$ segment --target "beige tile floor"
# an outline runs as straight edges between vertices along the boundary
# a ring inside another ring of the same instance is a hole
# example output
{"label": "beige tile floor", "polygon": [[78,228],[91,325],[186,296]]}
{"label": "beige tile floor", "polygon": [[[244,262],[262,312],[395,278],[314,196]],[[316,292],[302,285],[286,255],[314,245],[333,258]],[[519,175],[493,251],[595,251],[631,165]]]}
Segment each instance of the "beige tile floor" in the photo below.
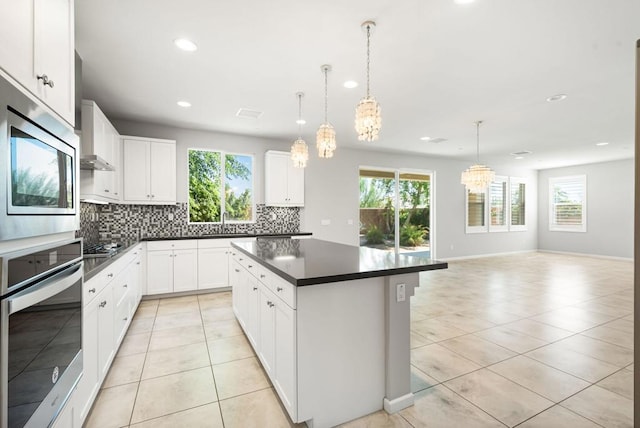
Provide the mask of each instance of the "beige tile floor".
{"label": "beige tile floor", "polygon": [[[449,270],[421,273],[421,284],[412,300],[412,388],[416,395],[415,405],[391,416],[381,411],[344,425],[349,428],[370,427],[633,427],[633,268],[631,262],[554,254],[528,253],[451,262]],[[91,427],[287,427],[292,425],[233,315],[230,292],[142,301],[85,426]]]}

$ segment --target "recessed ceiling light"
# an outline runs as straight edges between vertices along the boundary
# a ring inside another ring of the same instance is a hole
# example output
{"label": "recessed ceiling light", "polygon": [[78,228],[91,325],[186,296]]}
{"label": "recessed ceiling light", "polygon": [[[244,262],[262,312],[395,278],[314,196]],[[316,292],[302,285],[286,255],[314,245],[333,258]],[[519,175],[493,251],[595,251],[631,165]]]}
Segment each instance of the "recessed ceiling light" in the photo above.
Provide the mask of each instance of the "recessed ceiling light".
{"label": "recessed ceiling light", "polygon": [[352,89],[358,87],[358,82],[352,80],[348,80],[343,83],[343,86],[348,89]]}
{"label": "recessed ceiling light", "polygon": [[429,141],[433,138],[432,137],[426,136],[422,137],[421,136],[420,140],[425,141]]}
{"label": "recessed ceiling light", "polygon": [[548,102],[555,102],[564,100],[568,97],[567,96],[566,94],[557,94],[546,98],[547,103]]}
{"label": "recessed ceiling light", "polygon": [[178,101],[177,104],[179,106],[185,108],[191,107],[191,103],[190,103],[186,101]]}
{"label": "recessed ceiling light", "polygon": [[296,119],[296,123],[299,125],[303,125],[306,124],[306,120],[302,119],[298,119],[297,121]]}
{"label": "recessed ceiling light", "polygon": [[198,49],[196,44],[190,40],[185,38],[179,38],[174,40],[174,44],[179,48],[182,50],[190,52],[196,51]]}
{"label": "recessed ceiling light", "polygon": [[513,159],[519,160],[524,159],[524,156],[517,156]]}
{"label": "recessed ceiling light", "polygon": [[476,0],[455,0],[453,1],[457,4],[469,4],[474,2]]}
{"label": "recessed ceiling light", "polygon": [[421,137],[420,140],[425,141],[431,143],[439,143],[447,141],[447,138],[435,137],[424,136],[426,137]]}
{"label": "recessed ceiling light", "polygon": [[594,145],[598,146],[606,146],[610,144],[609,142],[599,142]]}

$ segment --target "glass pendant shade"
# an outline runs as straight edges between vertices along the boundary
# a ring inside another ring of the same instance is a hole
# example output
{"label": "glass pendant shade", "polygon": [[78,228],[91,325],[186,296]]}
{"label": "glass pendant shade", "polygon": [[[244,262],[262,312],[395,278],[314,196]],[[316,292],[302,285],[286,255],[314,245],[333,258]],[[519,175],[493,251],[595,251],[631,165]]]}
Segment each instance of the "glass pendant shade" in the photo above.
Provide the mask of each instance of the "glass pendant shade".
{"label": "glass pendant shade", "polygon": [[461,174],[461,184],[464,184],[469,192],[474,193],[480,193],[485,191],[495,178],[495,172],[487,166],[479,164],[476,164],[471,166]]}
{"label": "glass pendant shade", "polygon": [[475,122],[477,133],[477,144],[476,148],[477,160],[476,164],[472,165],[461,174],[461,184],[465,185],[467,190],[472,193],[480,193],[486,191],[489,186],[495,179],[495,172],[485,165],[480,164],[479,157],[479,129],[482,121]]}
{"label": "glass pendant shade", "polygon": [[295,140],[291,148],[291,158],[295,167],[298,168],[305,168],[307,164],[309,157],[308,148],[306,142],[300,138]]}
{"label": "glass pendant shade", "polygon": [[334,152],[336,148],[336,135],[335,131],[333,127],[330,123],[323,123],[319,128],[317,132],[317,144],[318,156],[322,158],[329,158],[333,157]]}
{"label": "glass pendant shade", "polygon": [[358,140],[371,142],[377,140],[379,136],[379,132],[381,128],[381,107],[373,97],[363,97],[360,101],[356,108],[355,128],[358,133]]}

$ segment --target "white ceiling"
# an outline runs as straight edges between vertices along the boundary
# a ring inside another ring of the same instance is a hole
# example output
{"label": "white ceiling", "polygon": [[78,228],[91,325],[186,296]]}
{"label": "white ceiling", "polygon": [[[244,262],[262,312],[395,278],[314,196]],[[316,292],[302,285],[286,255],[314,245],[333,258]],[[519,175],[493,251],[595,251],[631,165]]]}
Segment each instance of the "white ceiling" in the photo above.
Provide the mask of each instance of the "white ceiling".
{"label": "white ceiling", "polygon": [[[135,120],[293,141],[297,136],[297,91],[303,91],[304,138],[313,149],[316,129],[323,120],[323,64],[333,65],[329,78],[329,120],[337,130],[338,150],[346,146],[475,160],[475,120],[485,120],[480,132],[481,160],[488,164],[513,164],[536,169],[633,157],[635,68],[636,40],[640,38],[640,0],[480,0],[468,5],[456,5],[453,0],[178,0],[77,0],[76,5],[76,48],[83,60],[83,97],[95,100],[110,118]],[[382,106],[383,124],[379,142],[358,142],[353,126],[355,106],[365,92],[366,36],[359,25],[369,18],[378,23],[371,39],[371,92]],[[190,37],[200,48],[192,54],[178,50],[172,41],[179,37]],[[259,120],[235,117],[241,107],[265,112]],[[534,152],[522,160],[514,160],[510,153],[526,150]],[[550,104],[545,98],[562,92],[568,99]],[[341,84],[350,78],[361,83],[357,89],[346,89]],[[430,143],[419,140],[424,136],[447,138],[446,142]],[[175,105],[179,99],[193,104],[188,110]],[[607,147],[594,146],[601,141],[611,142]]]}

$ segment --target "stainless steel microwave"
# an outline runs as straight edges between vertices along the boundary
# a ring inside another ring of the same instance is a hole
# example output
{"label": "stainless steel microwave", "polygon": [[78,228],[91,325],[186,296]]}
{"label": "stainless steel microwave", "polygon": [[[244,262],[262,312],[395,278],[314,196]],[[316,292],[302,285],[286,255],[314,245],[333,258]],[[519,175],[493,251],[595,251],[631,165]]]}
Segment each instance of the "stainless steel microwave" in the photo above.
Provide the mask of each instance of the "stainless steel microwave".
{"label": "stainless steel microwave", "polygon": [[79,223],[78,178],[79,140],[70,126],[55,117],[34,101],[25,95],[9,82],[0,76],[0,240],[6,240],[64,232],[77,230]]}

